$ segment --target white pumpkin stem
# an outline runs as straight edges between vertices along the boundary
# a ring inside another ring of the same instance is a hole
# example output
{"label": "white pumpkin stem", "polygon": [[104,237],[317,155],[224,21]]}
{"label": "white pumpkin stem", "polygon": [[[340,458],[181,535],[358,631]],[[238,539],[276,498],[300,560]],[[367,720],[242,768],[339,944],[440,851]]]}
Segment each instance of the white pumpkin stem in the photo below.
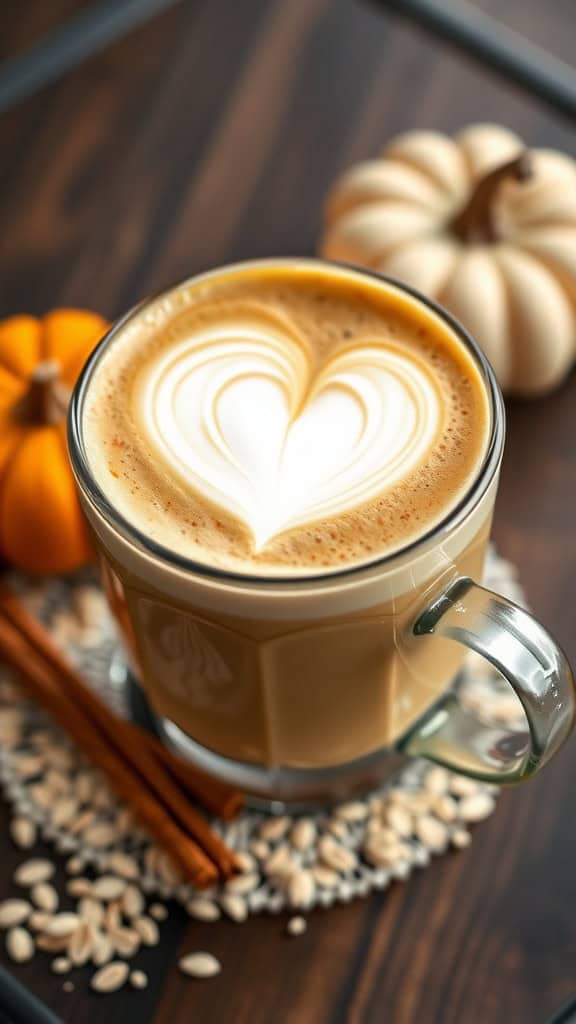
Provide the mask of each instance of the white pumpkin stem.
{"label": "white pumpkin stem", "polygon": [[61,379],[60,365],[55,360],[46,360],[37,365],[30,376],[29,387],[27,392],[17,404],[15,410],[16,416],[19,421],[28,425],[43,426],[56,424],[62,421],[66,415],[70,396],[70,390]]}
{"label": "white pumpkin stem", "polygon": [[450,226],[451,230],[461,241],[477,243],[498,241],[501,236],[501,227],[499,223],[497,198],[502,185],[507,180],[525,181],[533,175],[528,150],[523,150],[517,157],[494,169],[478,181],[465,205],[452,220]]}

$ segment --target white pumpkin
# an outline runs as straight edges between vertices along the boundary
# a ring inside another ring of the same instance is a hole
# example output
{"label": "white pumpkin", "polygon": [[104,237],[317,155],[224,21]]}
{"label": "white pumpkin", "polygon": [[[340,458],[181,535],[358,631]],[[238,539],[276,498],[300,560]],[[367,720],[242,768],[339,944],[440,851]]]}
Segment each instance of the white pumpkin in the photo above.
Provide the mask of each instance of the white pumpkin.
{"label": "white pumpkin", "polygon": [[525,395],[540,394],[552,389],[566,376],[576,356],[576,162],[564,154],[547,149],[526,150],[520,138],[504,127],[478,124],[464,129],[453,139],[435,132],[410,132],[392,139],[381,158],[354,165],[336,184],[328,197],[320,253],[327,258],[363,265],[405,281],[442,303],[467,327],[489,357],[504,391]]}

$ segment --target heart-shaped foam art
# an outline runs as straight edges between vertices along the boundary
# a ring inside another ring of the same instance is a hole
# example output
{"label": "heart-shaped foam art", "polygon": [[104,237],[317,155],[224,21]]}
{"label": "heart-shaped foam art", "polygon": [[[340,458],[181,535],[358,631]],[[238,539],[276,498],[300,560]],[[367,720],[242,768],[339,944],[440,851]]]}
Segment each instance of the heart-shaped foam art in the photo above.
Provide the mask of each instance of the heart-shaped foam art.
{"label": "heart-shaped foam art", "polygon": [[252,534],[256,552],[281,532],[344,514],[389,490],[418,466],[434,445],[442,425],[442,400],[430,368],[421,358],[390,342],[364,336],[315,365],[304,341],[288,321],[245,305],[231,317],[207,316],[183,338],[148,361],[137,383],[136,410],[148,441],[187,487],[245,523]]}

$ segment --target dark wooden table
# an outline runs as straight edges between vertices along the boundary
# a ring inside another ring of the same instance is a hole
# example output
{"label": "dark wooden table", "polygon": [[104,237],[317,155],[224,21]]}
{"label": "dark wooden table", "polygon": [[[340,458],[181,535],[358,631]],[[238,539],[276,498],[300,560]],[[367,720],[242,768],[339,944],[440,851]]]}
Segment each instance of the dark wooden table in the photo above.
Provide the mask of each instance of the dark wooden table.
{"label": "dark wooden table", "polygon": [[[502,120],[534,143],[574,150],[574,127],[453,52],[359,0],[184,0],[178,6],[0,118],[0,316],[19,311],[40,313],[57,304],[87,305],[113,317],[144,295],[214,263],[259,255],[312,253],[317,235],[321,200],[332,178],[350,162],[375,152],[389,134],[416,126],[450,131],[471,120]],[[304,938],[287,941],[281,919],[257,918],[242,926],[190,924],[177,915],[164,929],[161,948],[140,958],[151,979],[146,993],[125,992],[107,1000],[88,993],[86,978],[79,974],[74,993],[66,994],[43,956],[16,972],[70,1024],[147,1024],[345,1024],[540,1024],[576,987],[576,745],[574,741],[538,780],[501,798],[495,817],[477,829],[471,849],[444,857],[422,874],[384,893],[342,908],[314,913]],[[510,405],[508,444],[494,534],[503,553],[519,565],[532,606],[576,660],[576,383],[576,378],[546,402]],[[569,61],[573,56],[576,13],[573,0],[484,0],[482,5]],[[7,0],[0,15],[0,47],[13,55],[79,6],[75,0]],[[180,952],[206,947],[222,958],[223,974],[209,984],[186,981],[173,966]],[[7,813],[2,810],[0,842],[0,896],[11,892],[11,870],[19,857],[6,836]]]}

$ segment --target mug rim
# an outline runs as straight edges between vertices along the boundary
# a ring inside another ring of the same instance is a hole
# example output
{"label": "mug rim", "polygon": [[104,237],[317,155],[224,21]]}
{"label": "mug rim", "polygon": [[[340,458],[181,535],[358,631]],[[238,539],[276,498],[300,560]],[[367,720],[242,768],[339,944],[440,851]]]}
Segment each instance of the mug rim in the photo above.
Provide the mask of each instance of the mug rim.
{"label": "mug rim", "polygon": [[[89,356],[73,389],[67,419],[67,438],[69,455],[73,471],[82,494],[124,541],[171,568],[222,584],[240,585],[244,587],[291,589],[311,584],[324,585],[347,583],[380,569],[387,571],[407,556],[417,556],[457,528],[474,509],[488,489],[500,466],[505,436],[505,408],[502,394],[491,365],[475,340],[463,325],[441,305],[411,286],[389,275],[353,264],[321,258],[285,256],[235,261],[191,276],[142,300],[114,322]],[[185,557],[145,535],[116,509],[92,473],[85,449],[83,427],[83,408],[92,377],[106,350],[123,328],[147,307],[161,300],[177,289],[194,285],[225,273],[287,264],[308,267],[322,266],[386,284],[407,295],[433,312],[457,336],[476,363],[488,395],[491,417],[490,437],[482,463],[459,502],[436,524],[408,543],[387,554],[342,568],[311,573],[261,575],[224,569]]]}

